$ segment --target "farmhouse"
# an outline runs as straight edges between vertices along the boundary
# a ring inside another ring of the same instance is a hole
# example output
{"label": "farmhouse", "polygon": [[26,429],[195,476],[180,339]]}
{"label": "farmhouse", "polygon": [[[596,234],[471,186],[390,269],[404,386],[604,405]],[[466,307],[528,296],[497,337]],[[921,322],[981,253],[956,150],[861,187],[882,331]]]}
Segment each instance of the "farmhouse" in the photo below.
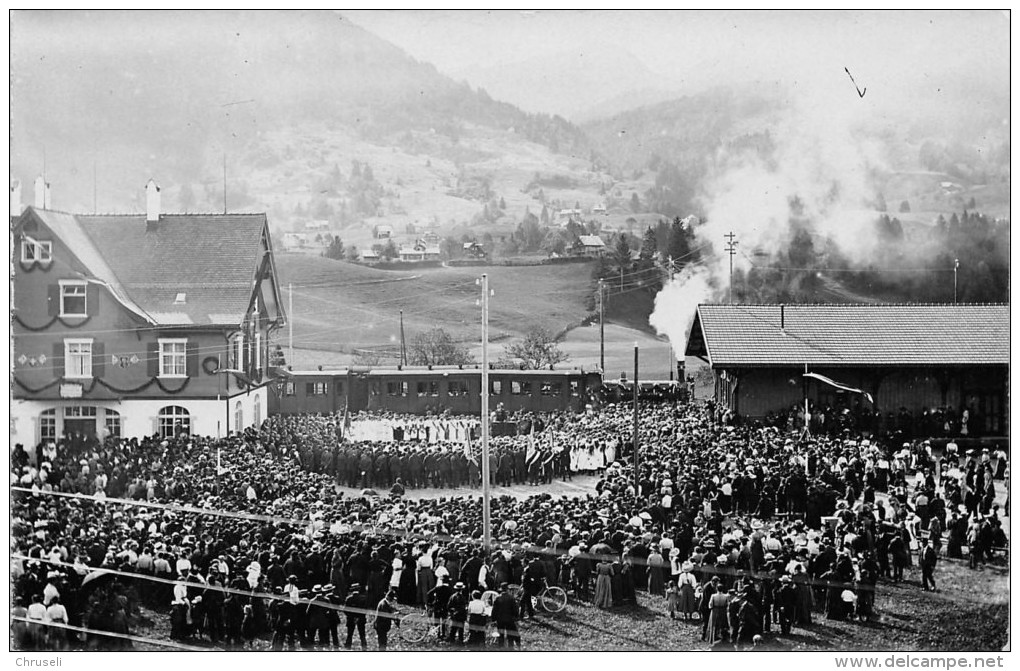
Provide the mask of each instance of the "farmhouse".
{"label": "farmhouse", "polygon": [[463,251],[465,256],[478,259],[484,259],[487,255],[482,245],[477,242],[465,242],[463,245]]}
{"label": "farmhouse", "polygon": [[161,214],[159,188],[151,179],[146,187],[146,213],[135,215],[75,215],[40,207],[27,207],[13,224],[13,346],[11,442],[32,446],[72,432],[100,436],[174,435],[183,432],[214,436],[260,424],[268,409],[270,336],[285,323],[267,219],[264,214]]}
{"label": "farmhouse", "polygon": [[384,224],[380,224],[375,227],[373,237],[376,239],[388,239],[393,237],[394,232],[392,226]]}
{"label": "farmhouse", "polygon": [[581,235],[578,239],[578,247],[580,255],[590,257],[599,257],[604,255],[606,251],[606,245],[599,235]]}
{"label": "farmhouse", "polygon": [[[715,401],[745,417],[757,418],[805,402],[839,412],[846,409],[879,412],[884,419],[901,415],[917,418],[938,407],[960,414],[968,410],[971,435],[1007,436],[1007,385],[1009,357],[1009,309],[1008,305],[718,305],[699,305],[686,346],[686,355],[707,361],[715,374]],[[810,377],[805,373],[823,376],[847,389]]]}

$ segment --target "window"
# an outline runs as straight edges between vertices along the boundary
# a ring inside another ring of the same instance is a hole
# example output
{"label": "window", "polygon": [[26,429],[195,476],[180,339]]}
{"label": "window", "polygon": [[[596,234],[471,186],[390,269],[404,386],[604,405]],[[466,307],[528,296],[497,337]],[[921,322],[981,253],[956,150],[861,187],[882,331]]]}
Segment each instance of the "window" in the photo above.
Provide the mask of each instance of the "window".
{"label": "window", "polygon": [[490,395],[502,395],[502,380],[490,380]]}
{"label": "window", "polygon": [[256,395],[253,401],[254,427],[259,428],[261,424],[261,404],[260,397]]}
{"label": "window", "polygon": [[42,412],[39,417],[40,442],[55,442],[57,434],[56,431],[56,409],[50,409]]}
{"label": "window", "polygon": [[540,392],[542,396],[558,397],[562,395],[562,382],[542,382]]}
{"label": "window", "polygon": [[105,425],[108,436],[115,437],[121,437],[121,418],[120,413],[115,410],[107,409],[105,411]]}
{"label": "window", "polygon": [[68,406],[64,408],[64,418],[95,418],[97,415],[97,409],[93,406]]}
{"label": "window", "polygon": [[167,406],[160,409],[158,416],[158,431],[161,437],[173,437],[185,433],[190,434],[190,414],[185,408],[178,406]]}
{"label": "window", "polygon": [[439,386],[437,381],[419,381],[417,384],[417,396],[431,396],[435,397],[438,396],[438,390]]}
{"label": "window", "polygon": [[65,349],[65,378],[92,378],[92,339],[65,339],[64,343]]}
{"label": "window", "polygon": [[244,337],[244,333],[237,333],[231,338],[228,359],[228,366],[231,370],[235,370],[239,371],[243,370]]}
{"label": "window", "polygon": [[511,381],[511,395],[531,395],[531,382],[515,381]]}
{"label": "window", "polygon": [[387,382],[387,395],[396,397],[397,396],[406,397],[408,393],[408,384],[405,380],[404,382]]}
{"label": "window", "polygon": [[240,431],[244,428],[243,415],[243,408],[242,404],[239,400],[235,405],[235,415],[234,413],[235,429],[236,431]]}
{"label": "window", "polygon": [[571,397],[576,397],[580,395],[580,385],[578,380],[570,380],[570,393]]}
{"label": "window", "polygon": [[468,383],[464,380],[450,380],[448,384],[448,392],[450,397],[459,397],[468,395]]}
{"label": "window", "polygon": [[187,373],[186,364],[186,351],[187,339],[159,339],[159,377],[186,377]]}
{"label": "window", "polygon": [[313,382],[311,383],[306,383],[306,396],[323,396],[327,395],[327,382]]}
{"label": "window", "polygon": [[82,317],[87,316],[87,289],[86,282],[72,281],[67,281],[61,280],[59,284],[60,286],[60,316],[65,316]]}
{"label": "window", "polygon": [[371,381],[370,383],[369,390],[370,396],[379,396],[381,393],[381,387],[379,381]]}
{"label": "window", "polygon": [[42,241],[25,238],[22,242],[22,262],[26,263],[39,262],[49,262],[52,258],[52,241]]}
{"label": "window", "polygon": [[283,394],[285,396],[295,396],[295,383],[291,382],[284,383]]}

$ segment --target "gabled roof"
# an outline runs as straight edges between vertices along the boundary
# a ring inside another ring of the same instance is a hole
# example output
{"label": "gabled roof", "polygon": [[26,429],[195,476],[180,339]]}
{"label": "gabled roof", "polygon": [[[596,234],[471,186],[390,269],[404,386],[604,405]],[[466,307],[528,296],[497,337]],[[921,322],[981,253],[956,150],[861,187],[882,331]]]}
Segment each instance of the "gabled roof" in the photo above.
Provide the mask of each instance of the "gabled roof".
{"label": "gabled roof", "polygon": [[[110,287],[115,296],[128,307],[155,323],[171,325],[240,325],[252,299],[256,276],[262,261],[262,240],[265,233],[267,249],[271,250],[265,214],[163,214],[155,225],[148,226],[145,215],[78,215],[28,208],[58,236],[99,281]],[[180,292],[187,296],[183,305],[175,301]]]}
{"label": "gabled roof", "polygon": [[586,247],[605,247],[605,244],[601,237],[596,235],[580,235],[579,239],[582,245]]}
{"label": "gabled roof", "polygon": [[818,366],[835,367],[1009,365],[1009,305],[840,304],[820,305],[722,305],[702,304],[698,308],[686,348],[686,355],[706,357],[714,368],[731,367]]}

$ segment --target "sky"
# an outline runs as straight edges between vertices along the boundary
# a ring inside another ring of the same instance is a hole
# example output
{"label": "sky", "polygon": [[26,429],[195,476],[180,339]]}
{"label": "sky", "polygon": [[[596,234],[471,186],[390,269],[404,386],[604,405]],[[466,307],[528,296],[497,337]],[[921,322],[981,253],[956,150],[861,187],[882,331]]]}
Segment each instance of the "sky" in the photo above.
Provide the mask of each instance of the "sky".
{"label": "sky", "polygon": [[517,63],[533,58],[580,50],[600,49],[627,50],[663,79],[665,84],[699,89],[717,82],[782,80],[813,83],[847,67],[862,86],[893,91],[907,82],[915,85],[957,73],[1008,83],[1009,19],[1005,12],[857,11],[658,11],[558,10],[544,11],[498,10],[487,11],[367,10],[342,12],[355,23],[392,42],[416,58],[431,62],[444,72],[452,75],[480,68]]}

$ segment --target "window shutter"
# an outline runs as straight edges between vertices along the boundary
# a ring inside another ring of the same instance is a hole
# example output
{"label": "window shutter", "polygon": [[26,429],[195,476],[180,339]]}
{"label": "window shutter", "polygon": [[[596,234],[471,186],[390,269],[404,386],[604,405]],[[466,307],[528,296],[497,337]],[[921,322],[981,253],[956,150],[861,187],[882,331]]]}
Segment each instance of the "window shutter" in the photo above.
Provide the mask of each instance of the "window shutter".
{"label": "window shutter", "polygon": [[86,290],[87,314],[90,316],[98,316],[99,314],[101,290],[99,286],[91,283],[86,285]]}
{"label": "window shutter", "polygon": [[250,373],[252,365],[252,341],[246,338],[242,348],[243,354],[242,371],[246,374]]}
{"label": "window shutter", "polygon": [[105,376],[105,365],[106,363],[103,343],[94,341],[92,345],[92,373],[94,378],[100,378]]}
{"label": "window shutter", "polygon": [[48,300],[47,310],[49,316],[58,316],[60,312],[60,288],[59,284],[48,285],[47,302]]}
{"label": "window shutter", "polygon": [[198,375],[199,365],[199,360],[198,344],[189,340],[186,345],[186,374],[190,377],[195,377]]}
{"label": "window shutter", "polygon": [[148,377],[157,377],[159,373],[159,346],[158,342],[146,343],[146,351],[147,373]]}
{"label": "window shutter", "polygon": [[63,377],[65,373],[65,357],[64,342],[59,342],[53,343],[53,350],[52,367],[55,377]]}

